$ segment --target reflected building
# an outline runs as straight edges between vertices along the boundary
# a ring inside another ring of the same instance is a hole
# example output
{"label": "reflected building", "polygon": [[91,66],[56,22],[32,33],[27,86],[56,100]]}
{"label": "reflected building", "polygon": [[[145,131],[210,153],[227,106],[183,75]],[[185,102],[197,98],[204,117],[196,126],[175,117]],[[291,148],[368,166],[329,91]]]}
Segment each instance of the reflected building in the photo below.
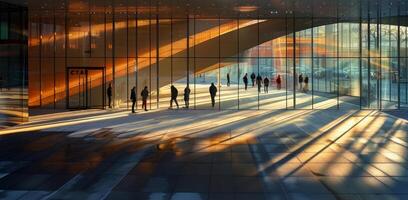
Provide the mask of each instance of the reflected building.
{"label": "reflected building", "polygon": [[[280,0],[265,1],[254,0],[213,1],[163,0],[140,1],[43,0],[29,0],[19,5],[28,10],[26,23],[27,29],[26,33],[28,49],[28,110],[42,109],[52,111],[59,109],[70,109],[107,108],[106,88],[111,83],[113,87],[113,104],[115,108],[131,108],[130,91],[135,85],[138,94],[137,108],[141,109],[140,91],[147,85],[151,93],[147,103],[150,109],[168,108],[170,98],[170,85],[175,85],[181,93],[187,85],[191,88],[190,109],[212,109],[208,91],[209,86],[213,81],[218,89],[216,109],[230,109],[234,110],[251,109],[344,109],[351,107],[358,109],[399,109],[408,106],[408,59],[407,55],[408,11],[408,2],[400,0],[350,0],[346,1]],[[254,73],[270,80],[270,94],[258,93],[256,87],[245,90],[242,77]],[[298,81],[300,75],[309,80],[307,85]],[[279,90],[276,79],[281,76],[281,86]],[[227,74],[229,74],[231,85],[227,87]],[[19,67],[26,66],[20,62]]]}

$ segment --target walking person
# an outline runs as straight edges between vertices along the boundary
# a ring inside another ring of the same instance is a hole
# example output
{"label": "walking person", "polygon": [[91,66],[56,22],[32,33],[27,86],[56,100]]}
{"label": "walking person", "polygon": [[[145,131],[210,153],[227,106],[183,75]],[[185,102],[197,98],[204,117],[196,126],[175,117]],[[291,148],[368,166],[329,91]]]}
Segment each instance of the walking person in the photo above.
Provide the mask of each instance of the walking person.
{"label": "walking person", "polygon": [[281,84],[282,82],[281,77],[279,74],[276,80],[277,86],[278,91],[279,90],[281,90]]}
{"label": "walking person", "polygon": [[264,82],[264,93],[268,93],[269,92],[268,89],[270,81],[269,80],[267,77],[265,77]]}
{"label": "walking person", "polygon": [[144,108],[145,111],[149,111],[147,109],[147,101],[149,94],[149,92],[147,86],[145,86],[141,93],[142,99],[142,109]]}
{"label": "walking person", "polygon": [[215,105],[215,99],[217,91],[217,87],[213,84],[215,83],[211,83],[211,86],[209,87],[209,91],[211,98],[212,106],[214,109]]}
{"label": "walking person", "polygon": [[308,88],[309,78],[307,75],[304,80],[304,85],[305,83],[303,90],[306,94],[308,92]]}
{"label": "walking person", "polygon": [[258,77],[257,75],[256,80],[258,88],[258,93],[261,93],[262,81],[263,80],[261,76],[258,74]]}
{"label": "walking person", "polygon": [[230,75],[231,74],[227,73],[227,87],[231,86],[230,85]]}
{"label": "walking person", "polygon": [[177,107],[177,109],[179,109],[179,105],[177,99],[178,95],[178,91],[176,87],[173,85],[171,85],[171,96],[170,105],[170,109],[174,108],[173,107],[173,102],[175,102]]}
{"label": "walking person", "polygon": [[252,83],[252,87],[254,87],[255,83],[256,76],[254,72],[251,74],[251,78],[250,76]]}
{"label": "walking person", "polygon": [[109,85],[107,89],[108,104],[108,107],[111,108],[112,108],[111,102],[112,100],[112,83],[109,83]]}
{"label": "walking person", "polygon": [[189,106],[189,100],[190,92],[191,92],[189,87],[188,84],[184,90],[184,96],[185,106],[188,110]]}
{"label": "walking person", "polygon": [[132,102],[132,113],[135,113],[136,96],[136,87],[133,87],[131,90],[131,94],[130,98]]}
{"label": "walking person", "polygon": [[246,73],[243,78],[243,81],[245,86],[245,90],[247,90],[248,82],[248,74]]}
{"label": "walking person", "polygon": [[302,91],[303,87],[303,76],[301,73],[298,78],[299,86],[299,91]]}

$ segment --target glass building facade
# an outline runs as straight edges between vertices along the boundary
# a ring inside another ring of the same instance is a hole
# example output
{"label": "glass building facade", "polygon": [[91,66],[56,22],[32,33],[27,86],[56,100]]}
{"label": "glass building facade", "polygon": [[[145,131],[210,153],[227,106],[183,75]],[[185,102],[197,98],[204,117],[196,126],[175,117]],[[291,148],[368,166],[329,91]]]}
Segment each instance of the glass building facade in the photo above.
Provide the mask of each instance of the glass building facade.
{"label": "glass building facade", "polygon": [[27,121],[28,117],[28,106],[27,102],[28,92],[28,79],[27,68],[28,64],[27,53],[27,15],[27,8],[22,6],[18,6],[2,2],[0,2],[0,128],[6,126],[22,122]]}
{"label": "glass building facade", "polygon": [[[110,83],[113,88],[113,103],[115,108],[130,108],[130,91],[135,85],[138,94],[137,107],[141,108],[140,92],[146,85],[150,92],[148,103],[149,109],[168,108],[170,99],[170,86],[174,85],[179,91],[179,102],[182,106],[184,89],[187,85],[191,89],[190,100],[190,109],[212,109],[208,88],[212,82],[218,87],[215,109],[344,109],[348,108],[365,109],[398,109],[408,105],[408,2],[397,0],[339,0],[335,1],[297,0],[268,1],[256,0],[192,1],[182,0],[133,1],[117,0],[62,0],[46,1],[28,0],[28,45],[29,107],[34,108],[65,109],[70,108],[103,108],[107,106],[106,89]],[[256,79],[253,87],[251,74],[262,77],[260,92]],[[246,90],[243,79],[246,73],[250,81]],[[268,92],[264,87],[265,77],[269,80]],[[309,82],[299,82],[299,75]]]}

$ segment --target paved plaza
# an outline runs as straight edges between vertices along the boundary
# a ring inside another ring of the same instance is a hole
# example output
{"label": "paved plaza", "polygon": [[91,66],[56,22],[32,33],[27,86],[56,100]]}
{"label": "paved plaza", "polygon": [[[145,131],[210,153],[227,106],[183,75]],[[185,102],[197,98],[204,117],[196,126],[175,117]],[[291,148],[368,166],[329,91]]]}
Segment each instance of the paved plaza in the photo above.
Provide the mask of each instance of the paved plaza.
{"label": "paved plaza", "polygon": [[408,164],[407,160],[408,146],[408,124],[406,120],[379,111],[351,109],[329,110],[224,110],[159,110],[132,114],[123,110],[91,110],[39,115],[31,118],[29,123],[0,131],[0,199],[183,199],[187,200],[240,199],[288,199],[387,200],[408,199]]}

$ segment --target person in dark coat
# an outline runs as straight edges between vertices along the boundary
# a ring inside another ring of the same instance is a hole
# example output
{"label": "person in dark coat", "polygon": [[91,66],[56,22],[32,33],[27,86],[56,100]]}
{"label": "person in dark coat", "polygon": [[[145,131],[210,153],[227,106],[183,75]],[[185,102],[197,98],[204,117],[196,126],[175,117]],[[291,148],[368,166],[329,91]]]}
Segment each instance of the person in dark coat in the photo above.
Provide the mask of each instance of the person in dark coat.
{"label": "person in dark coat", "polygon": [[142,99],[142,110],[144,107],[145,111],[149,111],[147,109],[147,99],[149,95],[149,92],[147,86],[145,86],[141,93]]}
{"label": "person in dark coat", "polygon": [[109,85],[107,89],[108,104],[109,108],[112,108],[111,102],[112,104],[111,100],[112,102],[112,85],[110,82]]}
{"label": "person in dark coat", "polygon": [[230,75],[231,74],[227,73],[227,85],[229,88],[230,84]]}
{"label": "person in dark coat", "polygon": [[279,74],[276,80],[277,85],[277,89],[280,90],[281,88],[281,84],[282,82],[281,77]]}
{"label": "person in dark coat", "polygon": [[256,77],[255,73],[252,73],[251,75],[252,87],[256,86],[255,85],[255,81]]}
{"label": "person in dark coat", "polygon": [[309,77],[307,75],[304,79],[304,86],[303,90],[306,94],[307,93],[309,88],[308,85],[309,81]]}
{"label": "person in dark coat", "polygon": [[131,94],[130,99],[132,102],[132,113],[135,113],[136,96],[136,87],[133,87],[131,90]]}
{"label": "person in dark coat", "polygon": [[211,86],[209,88],[209,92],[211,97],[212,105],[213,109],[215,106],[215,99],[217,91],[217,87],[213,84],[215,83],[211,83]]}
{"label": "person in dark coat", "polygon": [[245,90],[247,90],[248,82],[248,74],[246,73],[243,78],[244,86],[245,86]]}
{"label": "person in dark coat", "polygon": [[175,102],[177,107],[177,109],[179,109],[179,105],[177,99],[178,95],[178,91],[176,87],[173,85],[171,85],[171,93],[170,108],[174,107],[173,106],[173,102]]}
{"label": "person in dark coat", "polygon": [[268,89],[270,81],[269,80],[267,77],[265,77],[264,82],[264,92],[267,93],[268,93]]}
{"label": "person in dark coat", "polygon": [[258,74],[258,77],[257,75],[256,80],[258,88],[258,92],[260,93],[261,92],[262,82],[263,81],[262,77]]}
{"label": "person in dark coat", "polygon": [[299,91],[302,91],[303,87],[303,76],[301,73],[298,78],[299,86]]}
{"label": "person in dark coat", "polygon": [[184,96],[185,106],[188,110],[189,106],[189,100],[190,92],[191,92],[189,87],[188,84],[184,90]]}

